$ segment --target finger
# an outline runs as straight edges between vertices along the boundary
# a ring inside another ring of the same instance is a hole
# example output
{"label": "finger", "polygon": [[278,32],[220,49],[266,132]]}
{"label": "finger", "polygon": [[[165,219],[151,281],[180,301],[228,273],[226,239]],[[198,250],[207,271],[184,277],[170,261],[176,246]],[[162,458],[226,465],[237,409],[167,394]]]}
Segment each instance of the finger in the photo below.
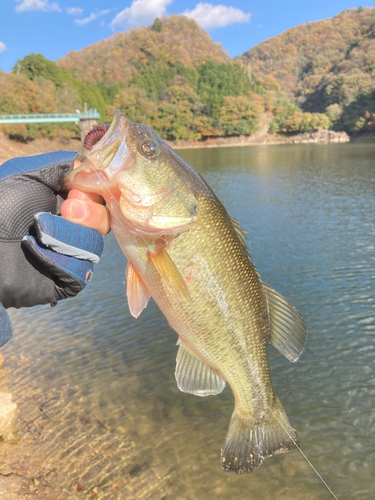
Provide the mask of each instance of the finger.
{"label": "finger", "polygon": [[101,205],[92,201],[84,201],[76,199],[66,199],[61,206],[61,215],[68,220],[96,230],[103,235],[107,234],[110,229],[110,218],[108,209]]}
{"label": "finger", "polygon": [[103,204],[104,202],[103,198],[99,195],[94,193],[86,193],[82,191],[76,189],[72,189],[68,194],[68,199],[77,199],[83,201],[92,201],[98,203]]}
{"label": "finger", "polygon": [[74,160],[73,169],[79,168],[81,166],[81,162],[77,160]]}

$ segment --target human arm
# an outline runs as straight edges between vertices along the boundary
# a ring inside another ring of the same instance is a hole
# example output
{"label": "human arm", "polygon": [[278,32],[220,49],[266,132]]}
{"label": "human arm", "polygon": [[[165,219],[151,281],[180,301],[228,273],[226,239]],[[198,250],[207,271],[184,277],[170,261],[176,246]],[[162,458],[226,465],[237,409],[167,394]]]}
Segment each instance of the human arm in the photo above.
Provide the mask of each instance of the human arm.
{"label": "human arm", "polygon": [[[9,307],[26,307],[48,303],[55,305],[59,300],[76,295],[86,286],[92,275],[94,262],[98,261],[103,248],[103,239],[94,228],[105,234],[109,229],[109,219],[107,210],[96,195],[87,195],[78,191],[69,193],[69,198],[61,204],[61,212],[66,219],[56,216],[60,209],[61,200],[58,194],[63,178],[73,167],[77,153],[60,151],[37,156],[12,159],[0,166],[0,303],[0,346],[10,338],[12,333],[9,319],[5,310]],[[78,220],[82,225],[74,224]]]}

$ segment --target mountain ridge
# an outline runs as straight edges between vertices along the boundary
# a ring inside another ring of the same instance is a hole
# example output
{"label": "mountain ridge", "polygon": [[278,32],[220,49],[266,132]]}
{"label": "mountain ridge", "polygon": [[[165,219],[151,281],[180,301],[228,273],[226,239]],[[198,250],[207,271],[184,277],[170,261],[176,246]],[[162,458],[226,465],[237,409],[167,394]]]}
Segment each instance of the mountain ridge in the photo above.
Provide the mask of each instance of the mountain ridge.
{"label": "mountain ridge", "polygon": [[[221,44],[212,40],[208,33],[198,26],[195,21],[181,15],[173,15],[157,19],[152,26],[142,26],[123,32],[118,32],[111,36],[78,51],[72,51],[57,60],[57,64],[66,68],[74,75],[79,69],[81,73],[81,79],[87,83],[95,83],[102,82],[111,85],[134,75],[134,67],[138,64],[142,65],[148,62],[161,61],[168,65],[174,65],[179,62],[190,69],[209,60],[213,60],[217,62],[225,62],[231,58],[223,50]],[[184,42],[189,42],[189,51],[185,45]],[[95,57],[95,63],[96,69],[91,63]],[[116,63],[121,57],[121,65]],[[115,58],[109,59],[110,54]]]}
{"label": "mountain ridge", "polygon": [[[244,53],[239,59],[259,75],[277,80],[284,92],[305,111],[326,112],[329,106],[337,105],[344,109],[358,99],[366,100],[366,95],[370,96],[367,100],[370,106],[372,99],[371,95],[375,88],[375,9],[359,7],[343,11],[331,18],[299,25],[261,43]],[[337,117],[331,116],[331,120],[337,121]],[[336,107],[336,114],[341,111]],[[349,123],[341,123],[342,127]]]}
{"label": "mountain ridge", "polygon": [[[19,61],[11,74],[0,73],[3,91],[0,97],[0,108],[4,112],[63,112],[87,104],[100,110],[103,122],[110,120],[115,108],[121,109],[130,119],[147,124],[166,140],[185,140],[195,141],[212,137],[227,137],[253,134],[263,126],[265,116],[271,117],[268,123],[270,133],[294,134],[327,129],[352,133],[370,132],[375,128],[375,8],[359,8],[341,12],[332,18],[299,25],[264,41],[233,60],[194,20],[182,15],[156,18],[152,26],[144,26],[118,33],[75,52],[70,52],[56,63],[45,59],[42,55],[32,54]],[[41,134],[55,134],[54,126],[38,128],[27,126],[15,133],[11,126],[6,129],[7,133],[17,135],[26,140]]]}

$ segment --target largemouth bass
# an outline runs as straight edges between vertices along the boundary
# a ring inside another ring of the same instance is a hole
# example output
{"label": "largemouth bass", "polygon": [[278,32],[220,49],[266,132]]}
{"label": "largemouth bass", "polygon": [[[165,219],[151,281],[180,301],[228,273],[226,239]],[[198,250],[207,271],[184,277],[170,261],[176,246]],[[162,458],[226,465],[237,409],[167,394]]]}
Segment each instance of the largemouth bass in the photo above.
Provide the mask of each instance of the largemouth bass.
{"label": "largemouth bass", "polygon": [[244,231],[237,220],[230,217],[217,197],[196,170],[183,159],[148,127],[128,120],[117,110],[109,130],[87,155],[80,168],[71,172],[64,180],[65,189],[74,188],[103,195],[111,214],[111,227],[127,259],[127,296],[131,314],[137,318],[152,296],[179,337],[175,375],[180,391],[200,396],[220,394],[227,381],[235,397],[235,406],[221,454],[221,466],[226,471],[240,474],[251,472],[260,466],[266,457],[298,449],[298,437],[272,388],[266,345],[271,344],[291,361],[297,361],[306,340],[306,326],[300,314],[285,298],[263,282],[248,252]]}

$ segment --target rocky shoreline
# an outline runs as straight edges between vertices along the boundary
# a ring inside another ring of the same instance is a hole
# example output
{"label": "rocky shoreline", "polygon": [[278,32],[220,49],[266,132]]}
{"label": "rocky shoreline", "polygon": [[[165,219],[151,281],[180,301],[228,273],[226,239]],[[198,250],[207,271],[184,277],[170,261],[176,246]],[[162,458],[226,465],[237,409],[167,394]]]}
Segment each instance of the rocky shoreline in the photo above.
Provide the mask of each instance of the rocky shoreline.
{"label": "rocky shoreline", "polygon": [[[231,147],[266,145],[289,144],[314,143],[342,143],[350,141],[349,135],[345,132],[336,132],[328,130],[322,130],[315,132],[310,132],[288,136],[280,134],[269,134],[263,131],[255,133],[249,136],[208,138],[204,141],[179,141],[177,142],[167,141],[169,145],[175,149],[206,148]],[[62,149],[76,151],[83,153],[81,142],[77,139],[56,138],[52,139],[37,139],[28,143],[23,143],[11,140],[7,136],[0,134],[0,164],[13,157],[34,155]]]}
{"label": "rocky shoreline", "polygon": [[342,143],[351,141],[349,135],[345,132],[336,132],[328,130],[321,130],[314,132],[310,132],[292,135],[274,134],[270,134],[266,132],[258,132],[249,136],[229,137],[210,138],[204,141],[182,141],[176,142],[167,141],[169,145],[176,149],[203,148],[232,147],[247,146],[266,145],[289,144],[314,143]]}

